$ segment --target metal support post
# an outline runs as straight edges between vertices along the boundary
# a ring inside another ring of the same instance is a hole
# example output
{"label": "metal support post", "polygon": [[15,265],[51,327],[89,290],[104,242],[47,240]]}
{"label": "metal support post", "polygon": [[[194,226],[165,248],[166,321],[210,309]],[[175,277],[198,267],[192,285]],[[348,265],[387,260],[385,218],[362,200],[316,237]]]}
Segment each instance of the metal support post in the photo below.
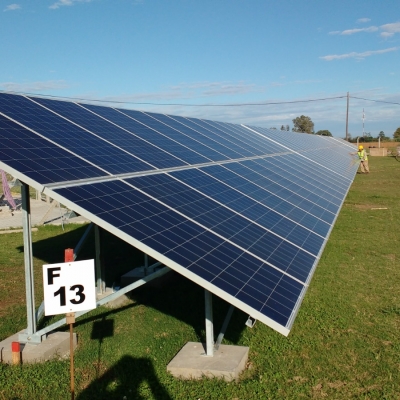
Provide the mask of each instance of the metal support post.
{"label": "metal support post", "polygon": [[36,318],[35,307],[34,284],[33,258],[32,253],[31,217],[30,208],[29,186],[23,182],[21,187],[22,209],[23,236],[24,248],[25,279],[26,288],[27,322],[26,334],[19,334],[19,342],[29,342],[30,336],[36,332]]}
{"label": "metal support post", "polygon": [[212,293],[207,290],[205,290],[205,313],[206,335],[206,356],[207,356],[213,357],[214,343],[213,320],[212,297]]}
{"label": "metal support post", "polygon": [[234,306],[232,305],[230,305],[226,316],[216,342],[215,344],[215,348],[217,351],[222,341],[226,331],[227,327],[229,323],[234,310]]}
{"label": "metal support post", "polygon": [[104,276],[102,275],[103,271],[102,265],[101,248],[101,232],[100,228],[96,225],[95,226],[95,258],[96,274],[97,290],[97,294],[103,294],[105,283],[103,280]]}
{"label": "metal support post", "polygon": [[[116,292],[104,297],[96,302],[97,306],[100,306],[105,304],[120,297],[125,294],[165,274],[171,270],[167,267],[164,267],[156,272],[125,287]],[[64,319],[59,320],[51,325],[47,326],[41,330],[37,331],[35,335],[32,335],[31,342],[34,343],[40,343],[42,337],[60,327],[66,324],[66,318],[62,318]],[[79,311],[75,313],[75,318],[79,317],[88,313],[88,311]]]}
{"label": "metal support post", "polygon": [[93,223],[90,223],[85,231],[83,235],[74,249],[74,261],[75,261],[88,236],[90,232],[94,225]]}
{"label": "metal support post", "polygon": [[148,256],[145,252],[144,254],[144,276],[146,276],[148,272],[149,265],[148,260]]}

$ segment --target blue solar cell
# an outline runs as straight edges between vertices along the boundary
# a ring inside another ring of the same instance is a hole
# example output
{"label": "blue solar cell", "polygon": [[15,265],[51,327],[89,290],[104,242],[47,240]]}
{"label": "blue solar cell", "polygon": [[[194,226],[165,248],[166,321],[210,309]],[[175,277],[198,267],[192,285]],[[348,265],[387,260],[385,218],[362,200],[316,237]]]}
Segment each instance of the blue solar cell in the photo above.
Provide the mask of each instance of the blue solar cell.
{"label": "blue solar cell", "polygon": [[[256,256],[264,260],[276,259],[275,252],[277,248],[281,247],[285,239],[268,230],[263,226],[258,225],[222,205],[215,202],[210,198],[180,183],[165,175],[152,176],[133,178],[126,181],[139,188],[164,204],[182,213],[188,218],[244,249],[249,249]],[[297,247],[287,238],[286,256],[279,262],[279,269],[287,270],[285,263],[291,264],[293,270],[292,275],[300,279],[304,279],[306,274],[310,271],[315,261],[315,257],[319,251],[315,244],[322,244],[324,240],[313,234],[315,240],[305,241],[309,232],[305,230],[303,237],[300,237],[301,242],[307,244],[302,248]],[[310,255],[302,258],[304,264],[299,273],[297,263],[292,259],[300,253],[307,251],[313,251],[314,256]],[[168,194],[171,187],[173,195]],[[292,239],[299,240],[293,234]],[[292,224],[293,230],[296,224]],[[183,199],[182,203],[178,202]]]}
{"label": "blue solar cell", "polygon": [[[75,103],[50,100],[46,99],[37,99],[36,101],[50,109],[60,114],[84,128],[116,146],[125,150],[129,153],[152,166],[158,168],[168,168],[185,164],[172,155],[144,140],[138,136],[133,132],[123,129]],[[99,107],[99,109],[104,109],[104,107]]]}
{"label": "blue solar cell", "polygon": [[[173,173],[171,175],[211,198],[219,202],[230,209],[246,217],[269,230],[290,241],[317,255],[320,247],[324,239],[308,229],[298,225],[293,221],[248,197],[242,196],[244,195],[235,189],[224,184],[223,182],[215,180],[211,175],[205,175],[201,170],[186,170]],[[215,221],[219,215],[212,215],[207,218]],[[205,168],[204,171],[208,171],[212,168]],[[295,207],[290,205],[289,210]]]}
{"label": "blue solar cell", "polygon": [[107,172],[115,174],[155,169],[133,156],[105,141],[98,138],[85,130],[73,124],[61,117],[51,112],[27,98],[20,96],[8,96],[4,100],[4,95],[0,97],[0,107],[6,116],[14,119],[62,147],[71,151],[91,163]]}
{"label": "blue solar cell", "polygon": [[[330,227],[329,223],[324,223],[321,219],[306,210],[300,208],[297,202],[288,202],[286,198],[277,196],[272,190],[271,185],[276,185],[257,175],[258,181],[250,181],[247,173],[250,171],[238,163],[226,165],[223,167],[216,166],[214,167],[202,168],[201,171],[223,183],[236,191],[238,195],[234,196],[230,190],[228,197],[223,191],[220,195],[214,193],[216,199],[223,202],[228,205],[236,200],[241,200],[242,207],[249,203],[246,199],[250,199],[274,211],[267,216],[272,218],[273,214],[277,213],[282,216],[288,217],[289,212],[298,213],[297,219],[292,218],[294,222],[300,224],[306,228],[312,230],[317,234],[324,236],[329,231]],[[187,172],[183,171],[178,173],[174,173],[173,176],[184,176],[186,181],[190,182],[190,185],[195,185],[196,179],[189,181],[191,174],[197,174],[194,172]],[[254,209],[247,210],[252,219],[257,217],[254,213]],[[296,198],[300,203],[302,198]],[[212,194],[207,192],[207,196]],[[202,188],[201,190],[207,190]]]}
{"label": "blue solar cell", "polygon": [[[200,127],[196,127],[199,129],[191,128],[185,119],[183,118],[178,121],[177,117],[167,116],[169,115],[157,114],[149,113],[150,116],[177,130],[201,143],[209,148],[213,149],[217,152],[216,157],[211,159],[218,160],[241,158],[240,154],[232,150],[229,142],[221,138],[217,138],[208,131],[208,136]],[[211,154],[209,157],[212,158]]]}
{"label": "blue solar cell", "polygon": [[[329,186],[328,181],[322,180],[320,174],[317,180],[312,178],[311,174],[301,173],[301,164],[305,163],[304,159],[299,158],[290,166],[291,174],[287,172],[284,174],[273,171],[278,169],[277,165],[279,160],[281,163],[292,162],[292,164],[294,160],[287,156],[282,156],[280,157],[274,157],[274,162],[270,159],[254,160],[254,163],[246,163],[247,166],[253,170],[263,175],[267,172],[267,175],[269,179],[280,182],[282,186],[286,186],[295,189],[297,194],[304,196],[312,202],[319,201],[322,207],[328,207],[332,204],[334,206],[340,204],[339,199],[344,196],[334,188],[336,187]],[[295,164],[299,165],[298,170],[295,168]],[[311,179],[307,179],[309,175]]]}
{"label": "blue solar cell", "polygon": [[224,123],[214,121],[206,120],[202,120],[202,123],[211,128],[219,130],[225,134],[230,136],[235,137],[242,142],[245,142],[245,146],[253,151],[255,155],[278,154],[286,151],[282,146],[272,141],[267,141],[258,134],[248,129],[236,124]]}
{"label": "blue solar cell", "polygon": [[162,115],[163,114],[151,113],[142,113],[140,121],[143,123],[153,129],[160,132],[184,146],[207,158],[210,161],[221,161],[229,159],[222,153],[218,152],[215,148],[215,144],[205,140],[204,141],[202,136],[182,125],[177,123],[176,122],[173,128],[168,122],[173,120]]}
{"label": "blue solar cell", "polygon": [[84,107],[105,118],[109,121],[133,133],[147,142],[163,150],[174,157],[178,159],[179,165],[202,163],[209,162],[210,160],[178,142],[159,131],[153,129],[144,123],[151,118],[140,112],[129,110],[117,110],[104,107],[89,105],[84,105]]}
{"label": "blue solar cell", "polygon": [[103,171],[41,137],[0,115],[0,160],[24,175],[42,184],[71,180],[99,177],[106,175]]}
{"label": "blue solar cell", "polygon": [[313,164],[324,170],[324,174],[335,175],[338,179],[341,177],[351,180],[354,175],[351,160],[348,155],[350,149],[349,145],[345,141],[341,142],[337,139],[315,135],[308,135],[301,133],[297,133],[289,135],[285,132],[257,127],[249,127],[252,129],[292,150],[303,152],[305,157]]}
{"label": "blue solar cell", "polygon": [[178,116],[167,116],[169,117],[194,131],[198,132],[202,135],[224,147],[230,149],[230,158],[232,159],[253,156],[254,152],[245,149],[241,140],[233,136],[229,136],[218,130],[214,130],[210,127],[204,127],[196,123],[202,121],[194,118],[186,118]]}

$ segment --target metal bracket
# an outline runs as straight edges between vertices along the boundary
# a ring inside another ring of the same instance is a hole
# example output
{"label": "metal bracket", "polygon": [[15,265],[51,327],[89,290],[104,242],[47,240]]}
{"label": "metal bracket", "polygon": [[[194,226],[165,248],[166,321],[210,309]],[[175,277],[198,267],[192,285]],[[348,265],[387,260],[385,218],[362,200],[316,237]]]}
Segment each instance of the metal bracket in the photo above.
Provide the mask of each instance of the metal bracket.
{"label": "metal bracket", "polygon": [[31,334],[25,333],[19,333],[18,337],[18,341],[21,343],[28,343],[39,344],[45,339],[46,335],[39,334],[35,333]]}
{"label": "metal bracket", "polygon": [[232,305],[230,305],[226,316],[216,342],[214,347],[216,351],[217,350],[218,350],[221,343],[225,334],[227,327],[229,323],[234,310],[234,306]]}
{"label": "metal bracket", "polygon": [[251,328],[253,328],[253,327],[255,324],[257,320],[254,318],[250,316],[249,316],[245,324],[247,326]]}

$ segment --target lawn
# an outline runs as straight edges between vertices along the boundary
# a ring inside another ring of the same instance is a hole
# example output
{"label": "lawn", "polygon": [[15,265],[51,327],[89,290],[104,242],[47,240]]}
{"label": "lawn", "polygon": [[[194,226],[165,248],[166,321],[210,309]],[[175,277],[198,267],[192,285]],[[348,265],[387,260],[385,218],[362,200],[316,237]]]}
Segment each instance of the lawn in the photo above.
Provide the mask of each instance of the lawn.
{"label": "lawn", "polygon": [[[243,325],[248,316],[235,309],[223,343],[250,346],[248,367],[238,382],[227,383],[219,380],[183,381],[172,377],[166,370],[167,364],[187,341],[204,341],[204,290],[178,275],[161,288],[145,286],[133,292],[128,302],[119,309],[101,307],[78,319],[74,329],[79,337],[79,345],[75,353],[75,378],[77,399],[268,399],[400,399],[400,337],[400,279],[398,233],[396,226],[400,219],[400,164],[390,157],[370,157],[370,175],[357,175],[332,232],[292,330],[286,338],[259,322],[251,329]],[[18,366],[0,364],[0,399],[69,399],[69,360],[55,360],[39,364]],[[26,327],[22,233],[0,235],[0,340]],[[37,299],[42,301],[41,270],[43,264],[63,261],[63,248],[74,247],[86,227],[67,225],[65,231],[59,226],[46,226],[33,233],[33,248]],[[141,264],[143,255],[110,235],[106,241],[107,285],[117,281],[119,274]],[[224,301],[214,298],[215,329],[217,334],[228,307]],[[81,259],[93,257],[93,238],[82,251]]]}

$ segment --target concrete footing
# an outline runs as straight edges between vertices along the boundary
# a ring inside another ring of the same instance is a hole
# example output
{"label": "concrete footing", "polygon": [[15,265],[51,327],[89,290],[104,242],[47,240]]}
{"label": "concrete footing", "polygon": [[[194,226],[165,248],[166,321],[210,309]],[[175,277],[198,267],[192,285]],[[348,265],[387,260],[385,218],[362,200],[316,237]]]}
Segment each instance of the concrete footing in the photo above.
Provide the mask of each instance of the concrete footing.
{"label": "concrete footing", "polygon": [[[21,350],[20,359],[22,364],[40,362],[56,358],[63,358],[69,356],[70,350],[70,332],[55,332],[48,335],[47,338],[38,344],[29,343],[23,344],[21,342]],[[12,363],[12,355],[11,346],[12,342],[17,342],[18,340],[19,333],[23,333],[26,331],[21,331],[0,342],[0,361],[4,363]],[[73,341],[74,349],[77,347],[77,335],[74,333]]]}
{"label": "concrete footing", "polygon": [[[107,308],[114,309],[115,309],[123,306],[129,302],[131,302],[130,301],[129,297],[125,294],[123,294],[115,299],[108,302],[103,305]],[[96,294],[97,301],[112,294],[115,292],[113,288],[108,288],[108,286],[102,294]]]}
{"label": "concrete footing", "polygon": [[176,377],[184,379],[199,379],[204,377],[219,378],[229,381],[238,379],[241,372],[245,369],[248,357],[249,347],[226,345],[220,345],[218,350],[214,350],[214,355],[211,357],[205,355],[204,343],[188,342],[179,352],[167,366],[167,371]]}

